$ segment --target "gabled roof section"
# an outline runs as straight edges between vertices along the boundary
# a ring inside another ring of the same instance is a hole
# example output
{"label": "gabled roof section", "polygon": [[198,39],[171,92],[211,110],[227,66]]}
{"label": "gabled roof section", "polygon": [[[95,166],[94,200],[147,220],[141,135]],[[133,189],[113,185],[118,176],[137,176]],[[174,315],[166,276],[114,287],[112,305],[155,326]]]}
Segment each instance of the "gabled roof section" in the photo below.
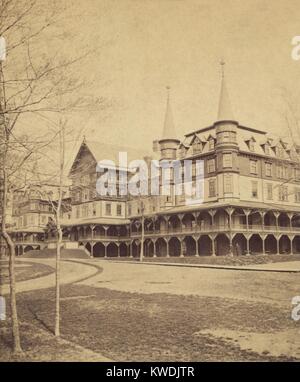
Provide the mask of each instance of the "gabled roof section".
{"label": "gabled roof section", "polygon": [[[119,153],[123,153],[127,154],[127,167],[131,161],[136,160],[143,160],[145,156],[149,156],[149,153],[145,150],[141,150],[134,148],[108,144],[106,143],[86,140],[84,139],[81,145],[73,163],[69,174],[69,176],[76,167],[76,164],[80,161],[82,156],[84,152],[88,153],[94,158],[94,163],[91,163],[91,166],[93,166],[100,161],[110,161],[114,162],[117,168],[119,167]],[[128,169],[121,166],[120,169]]]}

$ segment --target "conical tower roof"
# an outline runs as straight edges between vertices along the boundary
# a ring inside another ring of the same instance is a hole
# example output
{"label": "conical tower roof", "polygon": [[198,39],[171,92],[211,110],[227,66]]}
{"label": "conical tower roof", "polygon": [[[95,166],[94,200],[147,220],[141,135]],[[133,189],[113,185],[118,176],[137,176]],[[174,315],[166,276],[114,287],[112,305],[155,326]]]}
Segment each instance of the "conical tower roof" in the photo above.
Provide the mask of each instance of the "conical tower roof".
{"label": "conical tower roof", "polygon": [[226,120],[235,121],[234,115],[233,114],[230,100],[226,84],[225,74],[224,71],[224,67],[225,63],[221,61],[222,71],[222,75],[221,88],[219,102],[218,112],[217,121],[224,121]]}
{"label": "conical tower roof", "polygon": [[176,136],[175,126],[174,123],[172,110],[170,100],[170,89],[171,88],[167,87],[168,94],[167,95],[167,101],[165,117],[164,124],[162,139],[162,140],[167,139],[177,139]]}

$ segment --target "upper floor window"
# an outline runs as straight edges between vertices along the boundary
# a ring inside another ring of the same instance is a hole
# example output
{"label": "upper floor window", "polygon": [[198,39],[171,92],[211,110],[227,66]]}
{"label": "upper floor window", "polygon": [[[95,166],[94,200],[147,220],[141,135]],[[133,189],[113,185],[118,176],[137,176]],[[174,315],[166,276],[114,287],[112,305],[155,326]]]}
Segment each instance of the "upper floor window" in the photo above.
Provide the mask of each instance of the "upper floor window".
{"label": "upper floor window", "polygon": [[267,198],[268,200],[272,200],[273,198],[273,187],[271,183],[268,183],[267,186]]}
{"label": "upper floor window", "polygon": [[105,208],[106,215],[111,215],[111,204],[110,203],[106,203]]}
{"label": "upper floor window", "polygon": [[215,197],[216,195],[216,180],[214,179],[210,179],[209,182],[209,197]]}
{"label": "upper floor window", "polygon": [[270,163],[266,162],[265,165],[265,170],[266,176],[271,177],[272,175],[272,163]]}
{"label": "upper floor window", "polygon": [[92,206],[92,212],[93,216],[96,216],[97,212],[96,205],[96,203],[93,203]]}
{"label": "upper floor window", "polygon": [[295,188],[295,202],[298,203],[300,202],[300,188]]}
{"label": "upper floor window", "polygon": [[208,169],[208,173],[216,172],[215,171],[215,159],[213,158],[214,159],[209,159],[207,162]]}
{"label": "upper floor window", "polygon": [[252,196],[253,198],[257,198],[258,196],[258,183],[257,181],[253,181],[251,182],[252,188]]}
{"label": "upper floor window", "polygon": [[227,193],[232,193],[233,191],[233,186],[232,175],[230,174],[225,174],[224,179],[224,192]]}
{"label": "upper floor window", "polygon": [[223,155],[223,167],[231,168],[232,166],[232,154],[230,153],[226,153],[224,154]]}
{"label": "upper floor window", "polygon": [[279,200],[282,201],[288,201],[288,187],[286,186],[280,186],[279,189]]}
{"label": "upper floor window", "polygon": [[117,204],[117,215],[120,216],[122,215],[122,205],[121,204]]}
{"label": "upper floor window", "polygon": [[294,168],[294,180],[299,181],[300,181],[300,168]]}
{"label": "upper floor window", "polygon": [[258,165],[257,160],[250,160],[250,172],[251,174],[255,174],[255,176],[258,172]]}

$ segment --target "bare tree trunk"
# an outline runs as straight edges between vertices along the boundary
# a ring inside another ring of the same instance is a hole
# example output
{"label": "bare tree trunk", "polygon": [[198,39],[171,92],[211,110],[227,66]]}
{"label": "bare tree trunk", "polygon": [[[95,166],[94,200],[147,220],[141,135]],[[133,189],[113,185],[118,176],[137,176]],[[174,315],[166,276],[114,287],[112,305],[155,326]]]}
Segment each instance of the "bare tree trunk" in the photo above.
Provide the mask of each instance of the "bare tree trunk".
{"label": "bare tree trunk", "polygon": [[57,240],[56,261],[56,287],[55,322],[55,336],[58,337],[60,336],[60,262],[61,256],[62,236],[63,238],[62,230],[60,222],[60,217],[62,209],[63,189],[63,185],[65,154],[65,139],[64,122],[60,121],[59,139],[60,155],[60,162],[59,185],[59,196],[56,211]]}
{"label": "bare tree trunk", "polygon": [[57,228],[57,233],[58,237],[57,238],[56,259],[56,283],[55,304],[55,336],[58,337],[60,336],[60,262],[61,254],[62,234],[62,230],[59,223],[58,223]]}
{"label": "bare tree trunk", "polygon": [[7,170],[3,169],[3,203],[2,210],[3,208],[2,225],[2,234],[8,246],[9,250],[9,273],[10,295],[11,319],[12,326],[13,346],[13,350],[14,354],[22,353],[21,343],[20,341],[19,324],[17,311],[16,292],[15,267],[15,249],[14,244],[11,238],[6,229],[6,223],[7,189],[7,178],[6,171]]}

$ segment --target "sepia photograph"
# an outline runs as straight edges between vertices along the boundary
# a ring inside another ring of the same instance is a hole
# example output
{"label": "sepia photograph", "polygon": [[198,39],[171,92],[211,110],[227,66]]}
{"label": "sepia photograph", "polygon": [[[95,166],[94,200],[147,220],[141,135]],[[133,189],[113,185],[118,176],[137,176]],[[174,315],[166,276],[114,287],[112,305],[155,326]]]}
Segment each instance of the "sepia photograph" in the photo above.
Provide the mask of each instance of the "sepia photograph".
{"label": "sepia photograph", "polygon": [[43,363],[91,363],[104,366],[104,376],[137,380],[146,377],[199,377],[196,363],[298,363],[300,359],[300,31],[299,19],[300,3],[296,0],[0,0],[0,364]]}

